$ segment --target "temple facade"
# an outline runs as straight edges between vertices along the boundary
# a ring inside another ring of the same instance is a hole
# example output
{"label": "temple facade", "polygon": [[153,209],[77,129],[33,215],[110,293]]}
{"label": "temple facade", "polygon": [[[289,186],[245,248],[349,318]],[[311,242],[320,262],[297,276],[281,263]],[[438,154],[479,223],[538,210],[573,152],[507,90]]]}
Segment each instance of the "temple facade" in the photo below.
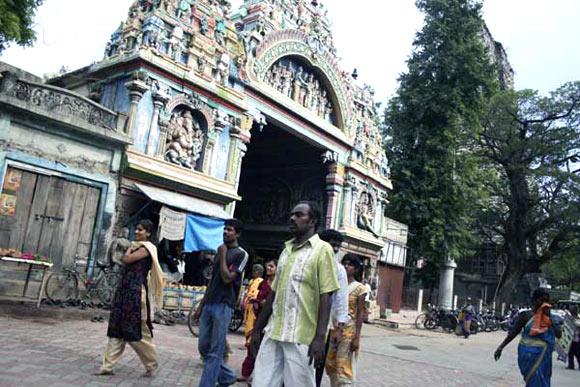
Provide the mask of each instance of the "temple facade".
{"label": "temple facade", "polygon": [[[112,224],[116,234],[143,216],[159,222],[162,208],[217,220],[235,216],[245,223],[244,241],[253,256],[261,258],[275,257],[288,236],[287,224],[290,208],[300,200],[316,201],[322,209],[321,228],[337,228],[345,237],[344,252],[355,252],[367,260],[366,276],[377,285],[379,271],[389,270],[385,277],[397,277],[392,286],[401,287],[405,263],[407,227],[390,219],[385,211],[391,185],[373,87],[356,84],[356,75],[341,68],[324,6],[318,1],[292,0],[246,0],[239,9],[233,10],[228,0],[136,0],[130,8],[127,17],[113,33],[101,61],[48,81],[51,87],[61,88],[89,99],[114,114],[122,135],[131,139],[121,158]],[[383,306],[398,293],[382,280]]]}

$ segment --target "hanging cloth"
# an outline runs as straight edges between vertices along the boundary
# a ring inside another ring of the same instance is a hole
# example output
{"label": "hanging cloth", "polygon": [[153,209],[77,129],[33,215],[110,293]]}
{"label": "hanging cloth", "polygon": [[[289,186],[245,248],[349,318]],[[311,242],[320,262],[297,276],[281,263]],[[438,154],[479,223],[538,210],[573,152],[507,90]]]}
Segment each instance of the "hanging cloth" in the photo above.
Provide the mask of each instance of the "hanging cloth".
{"label": "hanging cloth", "polygon": [[159,228],[158,233],[159,237],[159,241],[166,239],[170,241],[176,241],[184,239],[186,223],[187,214],[171,210],[167,207],[163,206],[160,212]]}

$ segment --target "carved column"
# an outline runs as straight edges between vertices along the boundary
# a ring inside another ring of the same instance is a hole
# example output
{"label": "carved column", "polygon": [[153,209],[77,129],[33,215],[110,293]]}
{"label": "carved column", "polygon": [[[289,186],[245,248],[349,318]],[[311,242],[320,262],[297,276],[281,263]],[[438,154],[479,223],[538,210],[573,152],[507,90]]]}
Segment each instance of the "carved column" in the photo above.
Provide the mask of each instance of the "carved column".
{"label": "carved column", "polygon": [[165,119],[160,119],[158,123],[159,133],[159,139],[157,148],[155,156],[159,158],[163,158],[165,157],[165,153],[167,141],[168,131],[168,127],[169,121]]}
{"label": "carved column", "polygon": [[241,129],[235,125],[230,128],[230,147],[229,151],[227,168],[226,177],[226,181],[231,183],[235,183],[239,182],[239,177],[241,166],[242,159],[247,149],[242,139],[241,133]]}
{"label": "carved column", "polygon": [[145,82],[138,80],[133,80],[125,84],[129,91],[131,106],[130,104],[129,116],[127,124],[125,128],[125,133],[131,136],[133,132],[137,118],[138,108],[139,103],[144,94],[149,88]]}
{"label": "carved column", "polygon": [[[166,105],[164,104],[168,101],[169,97],[159,93],[154,93],[153,97],[154,109],[151,123],[149,133],[146,150],[146,154],[151,156],[155,156],[157,151],[159,147],[155,148],[154,139],[154,135],[157,130],[159,130],[159,118],[161,109]],[[161,142],[161,134],[159,137],[159,143],[164,145],[165,141]]]}
{"label": "carved column", "polygon": [[361,192],[360,191],[359,187],[355,185],[353,185],[351,191],[351,197],[349,217],[350,217],[350,223],[349,225],[353,227],[357,227],[358,219],[358,215],[357,208],[359,201]]}
{"label": "carved column", "polygon": [[340,195],[344,181],[344,166],[335,162],[328,165],[328,173],[326,177],[327,206],[326,213],[326,223],[325,225],[327,229],[336,228],[337,224],[337,217],[339,209]]}
{"label": "carved column", "polygon": [[342,221],[342,225],[347,226],[351,226],[351,219],[352,197],[352,186],[347,181],[343,187],[343,208]]}
{"label": "carved column", "polygon": [[216,125],[212,130],[208,131],[208,137],[204,153],[204,158],[202,168],[204,174],[211,175],[213,171],[214,152],[222,132],[223,132],[224,128]]}

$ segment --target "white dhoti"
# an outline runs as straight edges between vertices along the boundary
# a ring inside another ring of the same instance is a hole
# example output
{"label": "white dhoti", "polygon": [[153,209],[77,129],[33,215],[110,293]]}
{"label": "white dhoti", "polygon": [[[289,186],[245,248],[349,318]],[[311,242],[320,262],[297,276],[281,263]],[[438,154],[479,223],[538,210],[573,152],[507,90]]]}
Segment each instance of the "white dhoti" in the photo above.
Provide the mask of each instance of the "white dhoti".
{"label": "white dhoti", "polygon": [[282,342],[265,337],[261,344],[259,352],[256,359],[252,383],[252,387],[274,387],[289,386],[312,387],[316,386],[315,379],[315,370],[313,366],[309,365],[308,346],[301,344]]}

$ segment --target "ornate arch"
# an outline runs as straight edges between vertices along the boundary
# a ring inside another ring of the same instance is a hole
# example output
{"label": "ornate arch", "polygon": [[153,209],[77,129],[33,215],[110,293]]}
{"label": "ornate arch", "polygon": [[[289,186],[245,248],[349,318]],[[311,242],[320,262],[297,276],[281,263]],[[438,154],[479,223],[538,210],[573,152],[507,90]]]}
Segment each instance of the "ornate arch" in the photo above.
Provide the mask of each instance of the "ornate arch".
{"label": "ornate arch", "polygon": [[165,111],[169,116],[178,106],[182,105],[186,106],[202,115],[206,122],[208,131],[213,131],[215,123],[215,118],[214,109],[209,106],[196,95],[178,94],[170,99],[165,106]]}
{"label": "ornate arch", "polygon": [[255,56],[248,63],[248,78],[255,83],[262,83],[269,69],[282,58],[293,56],[301,58],[325,77],[330,86],[330,91],[337,107],[337,126],[345,132],[349,133],[352,116],[352,108],[349,90],[346,86],[341,71],[333,54],[315,37],[310,37],[300,30],[281,30],[270,33],[256,49]]}

